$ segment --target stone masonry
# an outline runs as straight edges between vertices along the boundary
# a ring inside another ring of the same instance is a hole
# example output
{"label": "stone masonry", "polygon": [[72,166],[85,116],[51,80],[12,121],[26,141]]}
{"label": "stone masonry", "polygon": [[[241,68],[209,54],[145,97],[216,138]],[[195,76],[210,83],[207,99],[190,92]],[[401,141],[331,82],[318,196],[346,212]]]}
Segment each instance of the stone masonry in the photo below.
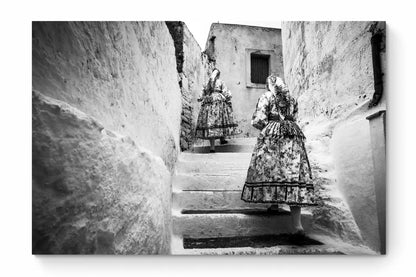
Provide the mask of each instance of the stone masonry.
{"label": "stone masonry", "polygon": [[201,53],[201,49],[184,22],[177,21],[166,22],[174,42],[178,76],[178,82],[181,90],[182,100],[181,126],[180,141],[180,146],[182,151],[191,148],[193,144],[197,118],[200,104],[196,99],[201,95],[203,87],[207,82],[210,71],[212,70],[213,64],[209,62],[206,54]]}
{"label": "stone masonry", "polygon": [[32,186],[33,198],[33,254],[166,254],[170,253],[171,200],[171,176],[178,156],[182,101],[176,66],[175,49],[169,31],[164,22],[34,22],[32,40],[33,112],[32,116],[33,180]]}

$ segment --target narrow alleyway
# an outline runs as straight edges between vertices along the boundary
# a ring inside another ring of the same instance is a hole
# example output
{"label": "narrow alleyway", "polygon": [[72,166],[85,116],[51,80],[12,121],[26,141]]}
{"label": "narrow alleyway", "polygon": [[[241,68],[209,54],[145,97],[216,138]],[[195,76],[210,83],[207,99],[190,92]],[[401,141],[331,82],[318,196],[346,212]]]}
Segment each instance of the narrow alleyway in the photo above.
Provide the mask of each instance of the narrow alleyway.
{"label": "narrow alleyway", "polygon": [[[306,238],[295,239],[291,236],[289,207],[283,205],[279,211],[267,211],[270,205],[264,204],[250,204],[240,200],[241,191],[255,142],[255,138],[240,138],[231,140],[228,145],[217,146],[217,152],[210,155],[208,146],[196,146],[193,152],[184,152],[180,155],[173,183],[173,223],[172,254],[205,254],[209,255],[224,254],[342,254],[346,252],[331,246],[328,239],[324,239],[325,243],[320,242],[321,237],[312,235]],[[312,213],[304,208],[302,216],[302,221],[307,234],[311,229]]]}

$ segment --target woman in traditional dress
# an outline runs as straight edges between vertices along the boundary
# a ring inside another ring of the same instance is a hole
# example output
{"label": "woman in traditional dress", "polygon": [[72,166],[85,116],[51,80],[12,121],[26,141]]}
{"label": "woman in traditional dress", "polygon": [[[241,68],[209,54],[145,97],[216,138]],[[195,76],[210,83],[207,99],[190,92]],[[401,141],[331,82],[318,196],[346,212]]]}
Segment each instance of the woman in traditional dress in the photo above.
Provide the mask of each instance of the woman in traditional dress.
{"label": "woman in traditional dress", "polygon": [[215,139],[220,139],[222,144],[226,143],[225,137],[231,136],[237,134],[237,125],[234,121],[233,117],[231,101],[231,93],[220,78],[220,71],[215,68],[212,72],[208,82],[206,86],[203,90],[202,96],[197,100],[202,102],[197,122],[196,133],[196,138],[206,139],[210,141],[210,151],[211,153],[215,152]]}
{"label": "woman in traditional dress", "polygon": [[241,198],[246,202],[275,204],[284,203],[290,206],[292,218],[293,228],[297,234],[305,234],[301,222],[301,206],[316,205],[315,201],[311,170],[304,144],[305,136],[296,122],[297,110],[297,101],[291,97],[287,88],[281,78],[272,75],[267,78],[266,91],[259,99],[251,122],[254,127],[261,130],[255,147],[252,156]]}

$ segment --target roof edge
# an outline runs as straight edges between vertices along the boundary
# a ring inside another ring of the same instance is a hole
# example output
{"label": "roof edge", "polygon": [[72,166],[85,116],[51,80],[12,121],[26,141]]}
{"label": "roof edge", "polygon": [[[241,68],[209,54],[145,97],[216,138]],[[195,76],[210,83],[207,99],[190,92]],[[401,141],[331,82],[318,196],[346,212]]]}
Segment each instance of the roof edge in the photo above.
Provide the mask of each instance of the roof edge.
{"label": "roof edge", "polygon": [[277,30],[281,31],[281,28],[266,27],[262,26],[252,25],[236,24],[230,23],[225,23],[215,22],[217,23],[212,23],[210,29],[211,29],[216,25],[226,25],[230,26],[247,27],[253,28],[266,29]]}

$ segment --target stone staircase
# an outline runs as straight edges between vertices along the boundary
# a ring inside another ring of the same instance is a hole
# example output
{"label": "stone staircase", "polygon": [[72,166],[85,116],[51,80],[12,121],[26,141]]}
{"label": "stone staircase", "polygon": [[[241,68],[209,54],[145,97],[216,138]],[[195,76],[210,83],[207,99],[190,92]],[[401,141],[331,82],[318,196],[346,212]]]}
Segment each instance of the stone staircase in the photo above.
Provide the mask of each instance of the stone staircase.
{"label": "stone staircase", "polygon": [[[332,246],[339,245],[325,238],[313,236],[296,241],[289,235],[292,231],[289,207],[281,206],[278,211],[269,211],[270,204],[254,204],[243,202],[240,197],[256,138],[241,138],[231,140],[227,145],[217,146],[216,153],[209,153],[209,146],[204,144],[196,145],[192,152],[184,152],[180,155],[173,181],[173,219],[172,254],[186,255],[259,254],[343,254],[349,251],[342,251]],[[311,230],[312,215],[310,211],[303,209],[302,220],[305,230],[309,234]]]}

